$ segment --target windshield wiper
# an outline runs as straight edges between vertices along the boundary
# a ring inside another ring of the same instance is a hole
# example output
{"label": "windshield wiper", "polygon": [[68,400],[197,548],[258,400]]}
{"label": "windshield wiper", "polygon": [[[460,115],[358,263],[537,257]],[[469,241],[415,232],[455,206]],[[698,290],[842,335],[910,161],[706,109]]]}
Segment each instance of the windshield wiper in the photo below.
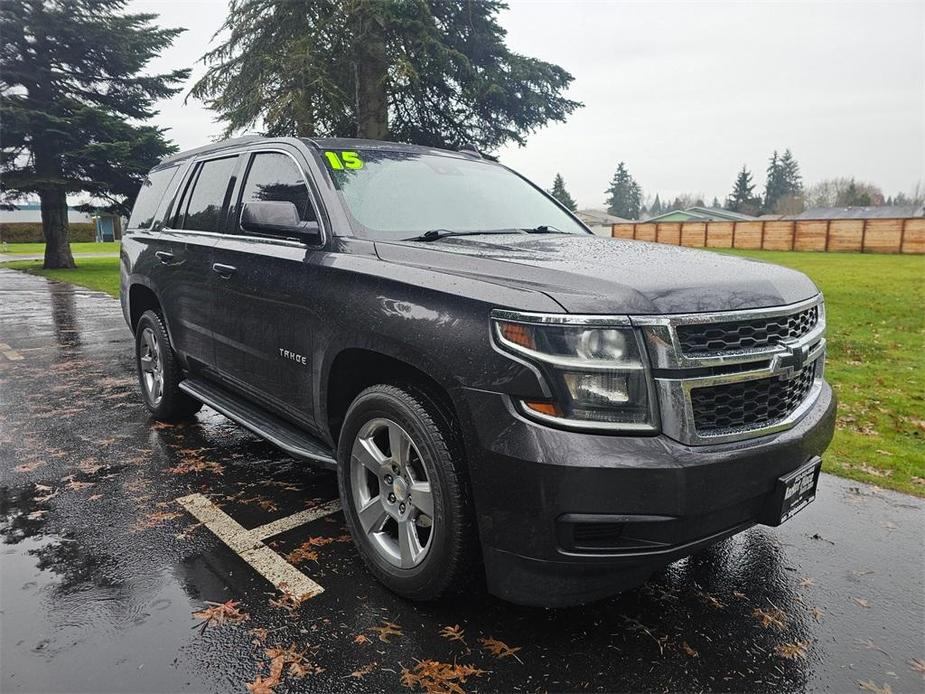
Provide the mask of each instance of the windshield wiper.
{"label": "windshield wiper", "polygon": [[409,241],[422,241],[429,242],[448,237],[462,236],[481,235],[506,234],[511,232],[505,230],[495,231],[488,230],[482,231],[455,231],[444,229],[434,229],[426,232],[419,236],[402,240]]}
{"label": "windshield wiper", "polygon": [[566,233],[553,226],[545,225],[541,225],[531,228],[523,228],[522,231],[533,234],[550,233]]}

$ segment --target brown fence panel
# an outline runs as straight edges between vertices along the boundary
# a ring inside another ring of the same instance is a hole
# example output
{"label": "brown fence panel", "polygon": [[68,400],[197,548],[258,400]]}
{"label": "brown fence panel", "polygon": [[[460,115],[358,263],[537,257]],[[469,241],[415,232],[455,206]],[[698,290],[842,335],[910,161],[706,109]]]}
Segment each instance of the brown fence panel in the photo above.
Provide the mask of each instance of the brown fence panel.
{"label": "brown fence panel", "polygon": [[634,237],[634,229],[636,225],[631,223],[628,224],[624,223],[612,224],[612,236],[616,238],[633,239]]}
{"label": "brown fence panel", "polygon": [[903,219],[869,219],[867,223],[864,235],[864,252],[883,253],[899,253],[902,239]]}
{"label": "brown fence panel", "polygon": [[656,242],[657,224],[640,224],[636,226],[636,239],[651,242]]}
{"label": "brown fence panel", "polygon": [[696,222],[694,223],[685,223],[681,225],[680,240],[681,245],[690,247],[703,248],[706,244],[706,223]]}
{"label": "brown fence panel", "polygon": [[769,221],[765,222],[763,236],[763,248],[767,250],[786,250],[788,251],[793,249],[795,222],[791,221]]}
{"label": "brown fence panel", "polygon": [[675,245],[680,245],[681,223],[658,223],[656,240],[660,243]]}
{"label": "brown fence panel", "polygon": [[734,247],[744,249],[761,249],[763,223],[759,221],[756,222],[737,222],[735,230]]}
{"label": "brown fence panel", "polygon": [[901,252],[920,254],[925,253],[925,219],[906,219],[903,235]]}
{"label": "brown fence panel", "polygon": [[794,250],[801,251],[825,251],[827,234],[829,223],[824,220],[800,220],[796,222],[794,237]]}
{"label": "brown fence panel", "polygon": [[707,226],[705,246],[712,248],[731,248],[735,226],[735,222],[709,222]]}
{"label": "brown fence panel", "polygon": [[862,243],[864,231],[864,220],[857,219],[843,220],[831,220],[829,227],[828,251],[833,252],[860,252],[862,249]]}

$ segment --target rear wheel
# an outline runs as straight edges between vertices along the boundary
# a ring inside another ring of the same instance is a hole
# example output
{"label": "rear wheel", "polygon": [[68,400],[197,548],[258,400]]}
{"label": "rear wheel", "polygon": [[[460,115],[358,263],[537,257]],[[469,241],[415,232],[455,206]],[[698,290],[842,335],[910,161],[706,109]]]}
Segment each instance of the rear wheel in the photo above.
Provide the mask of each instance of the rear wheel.
{"label": "rear wheel", "polygon": [[170,343],[168,335],[161,318],[156,312],[149,310],[144,313],[139,320],[135,330],[136,352],[136,367],[144,403],[156,420],[173,421],[191,417],[202,407],[202,403],[180,390],[178,386],[182,378],[182,372]]}
{"label": "rear wheel", "polygon": [[415,390],[379,384],[363,391],[349,408],[342,428],[338,453],[340,494],[349,528],[367,567],[381,582],[400,595],[417,600],[434,599],[463,585],[473,573],[478,561],[478,549],[461,448],[445,417],[430,400]]}

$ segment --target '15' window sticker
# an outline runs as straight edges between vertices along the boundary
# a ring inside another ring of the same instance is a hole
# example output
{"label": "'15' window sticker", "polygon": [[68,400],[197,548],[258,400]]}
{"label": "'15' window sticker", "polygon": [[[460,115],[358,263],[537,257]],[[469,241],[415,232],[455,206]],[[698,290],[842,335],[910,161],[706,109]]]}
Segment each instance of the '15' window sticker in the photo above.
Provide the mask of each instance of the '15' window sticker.
{"label": "'15' window sticker", "polygon": [[343,151],[339,152],[329,151],[325,151],[325,155],[331,168],[335,170],[354,169],[359,169],[363,167],[364,163],[356,151]]}

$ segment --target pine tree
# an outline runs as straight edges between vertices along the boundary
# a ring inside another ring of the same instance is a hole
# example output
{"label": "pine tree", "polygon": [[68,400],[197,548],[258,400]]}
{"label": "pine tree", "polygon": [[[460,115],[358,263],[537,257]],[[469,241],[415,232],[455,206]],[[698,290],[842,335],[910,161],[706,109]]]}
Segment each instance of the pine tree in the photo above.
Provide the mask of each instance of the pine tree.
{"label": "pine tree", "polygon": [[803,190],[802,177],[799,170],[799,166],[788,147],[779,161],[782,169],[782,177],[785,195],[796,196],[802,194]]}
{"label": "pine tree", "polygon": [[607,191],[606,189],[608,210],[609,214],[629,219],[639,219],[640,213],[642,192],[639,186],[626,169],[624,162],[620,162]]}
{"label": "pine tree", "polygon": [[578,209],[575,201],[565,188],[564,181],[561,175],[558,172],[555,177],[553,186],[549,193],[561,203],[567,207],[570,211],[574,212]]}
{"label": "pine tree", "polygon": [[783,211],[783,208],[802,209],[802,195],[803,191],[802,180],[798,165],[789,148],[785,150],[784,155],[779,157],[776,149],[773,153],[768,167],[764,201],[764,210],[768,213]]}
{"label": "pine tree", "polygon": [[574,78],[561,67],[512,52],[505,44],[505,33],[496,16],[506,7],[500,0],[469,2],[430,0],[406,2],[315,0],[308,2],[269,0],[231,0],[221,34],[227,38],[202,58],[209,68],[190,93],[206,102],[226,125],[226,135],[261,123],[269,135],[328,136],[358,136],[453,148],[469,143],[490,151],[509,141],[523,145],[527,135],[548,122],[561,122],[581,104],[562,95]]}
{"label": "pine tree", "polygon": [[650,209],[651,216],[656,216],[662,213],[662,205],[658,194],[656,194],[654,201]]}
{"label": "pine tree", "polygon": [[744,214],[752,215],[758,213],[761,207],[761,200],[753,194],[755,185],[752,181],[752,176],[744,164],[742,169],[737,175],[733,190],[726,201],[726,209]]}
{"label": "pine tree", "polygon": [[719,200],[715,195],[711,204],[711,208],[716,209],[721,209],[721,205]]}
{"label": "pine tree", "polygon": [[0,102],[3,124],[3,136],[0,169],[2,173],[2,198],[6,204],[34,193],[40,198],[43,232],[46,242],[44,268],[68,268],[76,266],[68,244],[67,195],[82,191],[105,203],[105,209],[127,214],[148,169],[175,149],[166,142],[162,128],[132,124],[154,117],[153,102],[178,92],[176,85],[188,76],[188,69],[153,76],[141,74],[148,62],[169,45],[182,30],[157,28],[153,14],[122,14],[126,0],[5,0],[0,8],[0,68],[3,89]]}

